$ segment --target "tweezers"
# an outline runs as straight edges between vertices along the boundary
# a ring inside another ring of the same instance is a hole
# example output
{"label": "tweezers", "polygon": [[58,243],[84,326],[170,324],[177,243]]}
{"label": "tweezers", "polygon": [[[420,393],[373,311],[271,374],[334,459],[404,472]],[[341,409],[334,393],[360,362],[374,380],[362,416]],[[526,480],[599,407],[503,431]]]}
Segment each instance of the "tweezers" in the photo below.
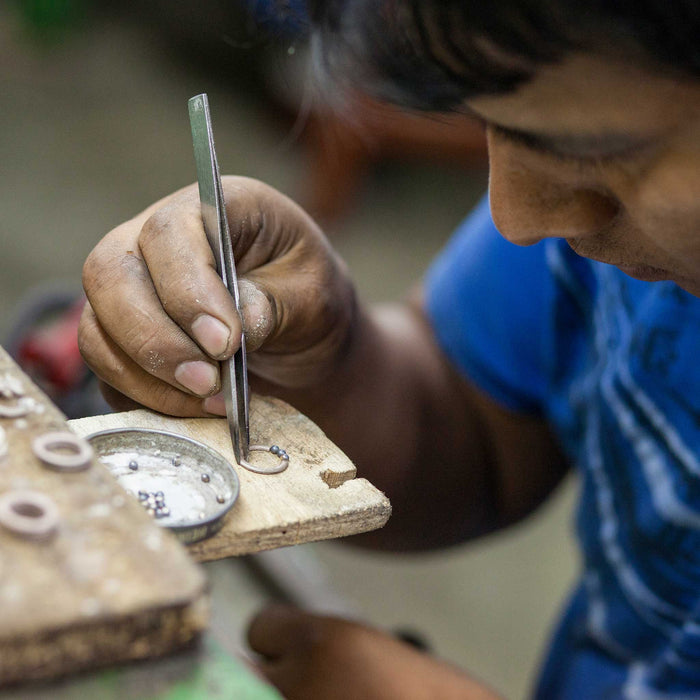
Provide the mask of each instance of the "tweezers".
{"label": "tweezers", "polygon": [[[227,219],[221,179],[215,151],[213,133],[207,94],[201,94],[191,98],[188,103],[199,191],[202,220],[207,239],[215,257],[217,271],[232,297],[238,314],[242,320],[240,297],[232,243]],[[272,474],[281,472],[288,466],[289,458],[286,452],[275,445],[268,447],[250,444],[249,431],[249,391],[245,337],[242,330],[240,347],[231,358],[221,363],[222,389],[225,401],[227,421],[236,462],[243,467],[257,473]],[[267,469],[252,465],[248,461],[250,451],[265,451],[279,457],[279,464]]]}

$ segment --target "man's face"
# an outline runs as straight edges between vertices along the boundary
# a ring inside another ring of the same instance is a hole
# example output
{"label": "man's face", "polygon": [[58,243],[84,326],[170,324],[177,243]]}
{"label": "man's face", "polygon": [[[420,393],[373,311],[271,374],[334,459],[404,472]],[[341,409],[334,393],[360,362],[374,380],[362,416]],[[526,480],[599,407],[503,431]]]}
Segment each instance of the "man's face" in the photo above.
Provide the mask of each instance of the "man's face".
{"label": "man's face", "polygon": [[617,266],[631,276],[649,280],[671,279],[696,296],[700,296],[700,81],[683,83],[640,67],[589,56],[574,56],[559,65],[540,69],[533,80],[511,95],[474,98],[468,105],[487,122],[490,154],[490,198],[494,220],[501,233],[514,243],[528,245],[546,237],[563,237],[578,254]]}

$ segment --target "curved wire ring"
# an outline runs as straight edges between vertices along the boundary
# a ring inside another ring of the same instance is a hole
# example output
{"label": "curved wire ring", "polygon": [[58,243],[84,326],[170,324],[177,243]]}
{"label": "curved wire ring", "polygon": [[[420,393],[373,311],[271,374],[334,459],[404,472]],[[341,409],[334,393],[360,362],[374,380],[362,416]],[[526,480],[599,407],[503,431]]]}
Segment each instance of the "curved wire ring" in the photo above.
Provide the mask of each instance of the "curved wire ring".
{"label": "curved wire ring", "polygon": [[260,474],[275,474],[280,473],[287,469],[289,462],[289,456],[286,451],[275,445],[269,447],[261,445],[249,445],[249,451],[256,451],[269,452],[277,456],[280,460],[279,464],[274,467],[265,469],[255,466],[243,459],[240,460],[239,465],[252,472]]}
{"label": "curved wire ring", "polygon": [[[90,444],[72,433],[59,431],[45,433],[35,438],[32,442],[32,448],[38,459],[48,467],[63,472],[77,472],[88,468],[91,464],[94,452]],[[71,454],[66,454],[56,451],[61,448],[69,449]]]}
{"label": "curved wire ring", "polygon": [[30,490],[10,491],[0,496],[0,524],[16,535],[27,538],[39,540],[46,538],[54,533],[59,524],[59,511],[53,500],[41,492]]}

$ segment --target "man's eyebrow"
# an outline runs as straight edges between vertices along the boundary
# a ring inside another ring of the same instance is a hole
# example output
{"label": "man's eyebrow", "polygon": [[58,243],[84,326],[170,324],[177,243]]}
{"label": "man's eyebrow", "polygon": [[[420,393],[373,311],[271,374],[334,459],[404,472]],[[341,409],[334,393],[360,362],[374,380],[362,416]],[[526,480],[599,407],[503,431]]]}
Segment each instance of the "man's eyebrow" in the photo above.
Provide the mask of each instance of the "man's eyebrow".
{"label": "man's eyebrow", "polygon": [[531,149],[555,155],[586,158],[601,158],[619,156],[638,151],[650,145],[652,137],[620,132],[593,133],[587,134],[539,134],[506,127],[491,123],[483,122],[495,132],[506,138],[521,144]]}

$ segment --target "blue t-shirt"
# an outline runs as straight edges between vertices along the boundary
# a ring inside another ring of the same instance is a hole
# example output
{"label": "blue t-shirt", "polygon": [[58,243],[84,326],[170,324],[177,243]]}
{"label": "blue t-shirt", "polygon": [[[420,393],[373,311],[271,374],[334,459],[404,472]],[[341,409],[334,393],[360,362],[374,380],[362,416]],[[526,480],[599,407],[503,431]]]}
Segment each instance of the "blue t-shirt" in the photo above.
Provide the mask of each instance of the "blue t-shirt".
{"label": "blue t-shirt", "polygon": [[582,578],[551,647],[535,697],[546,699],[631,698],[638,700],[700,696],[700,301],[671,282],[648,283],[632,279],[614,267],[580,258],[562,240],[551,239],[527,248],[513,246],[498,235],[485,201],[466,221],[430,269],[426,281],[426,307],[439,342],[453,363],[474,383],[501,404],[513,410],[539,414],[548,421],[581,477],[582,489],[577,518],[577,533],[583,556]]}

